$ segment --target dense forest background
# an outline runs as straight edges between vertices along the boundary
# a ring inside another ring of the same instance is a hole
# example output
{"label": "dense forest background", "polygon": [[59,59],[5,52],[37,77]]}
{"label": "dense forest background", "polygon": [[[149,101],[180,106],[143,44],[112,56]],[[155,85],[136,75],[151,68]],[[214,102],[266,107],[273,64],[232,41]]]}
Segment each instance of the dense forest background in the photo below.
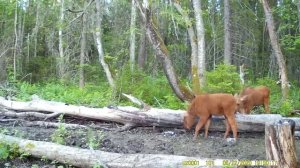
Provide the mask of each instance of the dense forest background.
{"label": "dense forest background", "polygon": [[[191,93],[212,93],[216,92],[237,93],[244,87],[248,86],[265,85],[271,87],[271,112],[286,115],[293,115],[300,107],[300,0],[210,0],[206,1],[190,0],[81,0],[0,0],[0,95],[19,100],[29,100],[32,94],[36,94],[45,99],[90,106],[105,106],[111,104],[126,104],[130,103],[120,93],[126,93],[135,96],[149,104],[157,107],[179,109],[185,108],[184,100],[189,100]],[[240,79],[240,71],[244,73],[244,84]]]}

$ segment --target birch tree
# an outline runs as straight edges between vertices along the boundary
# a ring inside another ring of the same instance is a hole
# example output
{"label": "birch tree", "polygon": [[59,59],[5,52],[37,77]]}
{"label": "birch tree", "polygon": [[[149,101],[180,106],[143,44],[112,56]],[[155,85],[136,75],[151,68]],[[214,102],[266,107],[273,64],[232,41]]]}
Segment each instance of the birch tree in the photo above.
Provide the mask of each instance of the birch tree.
{"label": "birch tree", "polygon": [[264,8],[265,18],[266,21],[272,48],[274,50],[278,65],[281,84],[282,94],[284,99],[286,99],[288,97],[288,93],[289,89],[288,84],[287,70],[286,63],[279,44],[278,42],[278,38],[275,29],[274,22],[270,7],[268,1],[269,0],[262,0],[263,8]]}
{"label": "birch tree", "polygon": [[17,72],[17,57],[19,53],[19,43],[18,28],[18,2],[16,1],[15,7],[15,11],[14,26],[14,32],[15,38],[14,45],[13,60],[13,64],[14,76],[14,80],[16,80]]}
{"label": "birch tree", "polygon": [[[84,10],[82,14],[82,25],[81,38],[80,43],[81,41],[80,48],[80,58],[79,75],[79,87],[82,88],[83,88],[85,84],[84,75],[84,69],[83,67],[85,62],[86,50],[86,31],[87,17],[86,10]],[[84,6],[86,6],[86,2],[85,0]]]}
{"label": "birch tree", "polygon": [[203,23],[202,16],[201,4],[199,0],[192,0],[194,11],[195,19],[196,23],[197,47],[198,53],[197,51],[198,57],[198,68],[200,81],[200,85],[203,86],[204,84],[204,73],[206,68],[205,63],[206,63],[205,56],[205,34],[204,27]]}
{"label": "birch tree", "polygon": [[135,60],[135,31],[136,17],[136,13],[135,0],[132,0],[131,9],[131,16],[130,33],[130,66],[132,72],[134,70]]}
{"label": "birch tree", "polygon": [[33,33],[34,43],[34,57],[38,56],[37,55],[37,37],[39,29],[39,25],[40,25],[39,21],[40,15],[41,1],[37,1],[36,4],[37,2],[36,10],[35,25],[34,30],[33,28],[33,32],[32,35]]}
{"label": "birch tree", "polygon": [[186,27],[187,25],[187,30],[191,47],[191,65],[192,83],[192,89],[195,94],[201,93],[200,92],[200,82],[199,73],[198,69],[200,69],[200,67],[198,67],[198,48],[196,40],[197,39],[192,23],[191,19],[190,19],[188,14],[187,11],[183,10],[181,6],[178,1],[175,1],[174,4],[175,7],[180,14],[181,14],[185,21]]}
{"label": "birch tree", "polygon": [[232,62],[232,52],[231,37],[230,26],[231,28],[230,17],[230,5],[229,0],[224,0],[224,63],[227,64],[231,64]]}
{"label": "birch tree", "polygon": [[102,42],[102,34],[101,30],[102,26],[102,15],[103,9],[101,9],[101,4],[100,0],[96,0],[96,15],[95,20],[96,18],[95,25],[95,31],[94,35],[97,48],[98,53],[99,61],[105,72],[107,78],[110,85],[113,90],[115,89],[115,84],[111,73],[109,69],[108,65],[105,61],[104,58],[104,54]]}
{"label": "birch tree", "polygon": [[62,78],[64,75],[65,68],[64,61],[64,53],[63,42],[64,44],[63,39],[63,32],[64,16],[64,0],[60,0],[60,11],[59,28],[58,32],[59,40],[59,55],[58,64],[59,70],[58,68],[59,73],[59,77]]}

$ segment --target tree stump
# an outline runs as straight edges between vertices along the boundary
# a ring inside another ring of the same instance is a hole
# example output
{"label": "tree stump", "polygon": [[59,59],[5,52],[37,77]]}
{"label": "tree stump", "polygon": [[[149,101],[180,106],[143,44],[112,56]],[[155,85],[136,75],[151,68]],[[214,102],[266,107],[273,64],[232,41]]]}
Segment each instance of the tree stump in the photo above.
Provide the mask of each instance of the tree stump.
{"label": "tree stump", "polygon": [[285,168],[296,168],[300,166],[298,165],[297,167],[297,158],[295,146],[295,140],[294,135],[295,127],[295,123],[293,120],[287,119],[282,119],[277,122],[273,123],[266,123],[265,130],[265,136],[266,156],[267,160],[271,162],[276,161],[278,165],[270,164],[267,165],[271,168],[278,168],[276,167]]}

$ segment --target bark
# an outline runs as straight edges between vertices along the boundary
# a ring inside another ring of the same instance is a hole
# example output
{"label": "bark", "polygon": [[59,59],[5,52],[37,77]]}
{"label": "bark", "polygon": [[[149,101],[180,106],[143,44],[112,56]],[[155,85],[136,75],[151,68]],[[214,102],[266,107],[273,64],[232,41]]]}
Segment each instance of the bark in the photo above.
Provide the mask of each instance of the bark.
{"label": "bark", "polygon": [[276,34],[274,22],[270,7],[268,3],[268,0],[264,0],[262,1],[265,15],[270,39],[273,50],[274,50],[278,65],[279,69],[280,78],[281,82],[281,87],[282,91],[283,99],[286,99],[288,96],[289,87],[288,86],[288,81],[287,72],[286,63],[279,44],[277,34]]}
{"label": "bark", "polygon": [[239,75],[241,82],[242,85],[246,84],[245,83],[244,77],[245,75],[245,66],[243,63],[240,67],[239,65],[239,71],[240,71]]}
{"label": "bark", "polygon": [[275,166],[269,166],[273,168],[278,167],[285,168],[295,168],[300,166],[300,165],[297,164],[297,158],[295,146],[295,136],[294,138],[295,123],[291,120],[280,120],[279,122],[275,123],[268,123],[266,124],[265,133],[266,155],[267,155],[266,159],[269,160],[273,160],[275,161],[279,164]]}
{"label": "bark", "polygon": [[187,31],[189,36],[189,39],[191,47],[191,65],[192,83],[192,89],[195,94],[200,94],[200,84],[198,67],[198,53],[196,40],[197,38],[195,35],[194,28],[193,30],[192,22],[189,17],[188,14],[182,8],[178,2],[179,1],[175,1],[174,4],[175,7],[180,14],[181,14],[185,21],[187,27]]}
{"label": "bark", "polygon": [[[81,167],[92,167],[100,165],[105,168],[107,167],[112,168],[133,168],[131,167],[140,168],[149,167],[153,168],[170,167],[182,167],[184,161],[199,161],[199,166],[207,167],[206,162],[209,158],[202,158],[182,156],[173,155],[157,154],[126,154],[107,152],[102,151],[98,150],[93,150],[83,149],[56,144],[48,142],[36,141],[23,139],[1,134],[0,135],[0,141],[9,144],[13,145],[17,144],[20,150],[30,154],[35,157],[42,158],[46,158],[51,160],[55,160],[62,163],[67,163],[74,166]],[[221,163],[223,162],[223,159],[216,159],[216,162]],[[222,167],[221,165],[216,167]]]}
{"label": "bark", "polygon": [[0,58],[0,73],[1,71],[0,76],[0,85],[5,82],[7,78],[6,65],[5,59],[5,55],[2,55],[1,53]]}
{"label": "bark", "polygon": [[37,37],[39,29],[39,22],[40,10],[40,6],[41,2],[39,1],[35,2],[37,3],[36,12],[36,18],[35,16],[36,21],[35,26],[33,30],[34,44],[34,57],[38,56],[37,55]]}
{"label": "bark", "polygon": [[58,61],[59,73],[59,77],[61,78],[63,77],[65,72],[64,61],[64,55],[63,38],[63,31],[64,15],[64,0],[62,0],[60,1],[61,5],[60,12],[60,16],[59,23],[60,23],[58,32],[59,38],[59,57]]}
{"label": "bark", "polygon": [[130,33],[130,64],[131,72],[135,71],[134,70],[135,60],[135,31],[136,17],[136,13],[135,0],[132,0],[131,12],[131,16]]}
{"label": "bark", "polygon": [[139,1],[136,0],[136,4],[137,4],[141,13],[143,21],[146,22],[146,26],[147,34],[148,38],[152,45],[158,58],[162,61],[165,74],[172,89],[178,98],[183,101],[185,100],[189,100],[191,96],[189,97],[190,93],[186,92],[189,90],[182,91],[183,86],[180,86],[176,73],[174,69],[171,61],[169,57],[169,53],[166,46],[163,41],[159,32],[157,28],[156,22],[156,19],[154,15],[152,15],[150,8],[148,5],[148,1],[144,0],[143,5],[141,6]]}
{"label": "bark", "polygon": [[95,39],[99,56],[99,61],[103,68],[106,74],[106,76],[110,85],[113,90],[115,89],[115,84],[112,75],[110,71],[107,63],[105,62],[104,57],[104,53],[102,43],[102,34],[101,30],[102,26],[102,15],[101,4],[100,0],[96,0],[96,24],[95,35]]}
{"label": "bark", "polygon": [[140,43],[138,57],[138,65],[140,69],[144,69],[145,65],[145,62],[147,58],[146,45],[147,41],[146,30],[146,25],[145,23],[141,23],[142,27],[142,33],[140,39]]}
{"label": "bark", "polygon": [[17,59],[19,52],[19,43],[18,28],[18,3],[16,3],[15,15],[14,22],[14,32],[15,38],[14,45],[13,60],[13,64],[14,76],[14,80],[16,80],[17,72]]}
{"label": "bark", "polygon": [[[59,114],[64,113],[65,115],[81,117],[94,119],[107,121],[111,121],[124,124],[138,126],[150,126],[171,127],[182,128],[183,124],[183,117],[186,111],[182,110],[159,109],[157,108],[140,109],[133,107],[118,107],[90,108],[81,106],[67,105],[64,103],[59,102],[47,101],[40,99],[35,99],[31,101],[27,102],[21,102],[6,100],[0,96],[0,106],[3,106],[0,109],[0,114],[4,115],[3,109],[8,109],[11,111],[18,111],[18,113],[29,112],[34,112],[45,113],[54,112],[55,114]],[[277,121],[284,118],[281,115],[273,114],[247,115],[237,114],[236,119],[238,126],[238,132],[265,132],[265,125],[266,121]],[[213,116],[212,122],[209,131],[225,131],[224,121],[224,117],[217,117]],[[295,130],[300,130],[300,118],[288,118],[294,120],[296,124]]]}
{"label": "bark", "polygon": [[[82,88],[83,88],[85,84],[84,75],[84,67],[86,52],[86,28],[87,20],[86,22],[87,18],[86,13],[83,13],[82,16],[82,26],[81,39],[81,43],[80,58],[79,75],[79,87]],[[86,5],[86,1],[84,5],[85,7]]]}
{"label": "bark", "polygon": [[227,64],[231,64],[232,62],[232,51],[231,34],[230,29],[231,31],[230,13],[230,5],[229,0],[224,0],[224,63]]}
{"label": "bark", "polygon": [[296,1],[297,5],[297,10],[298,12],[297,11],[298,15],[298,28],[300,32],[300,0],[298,0]]}
{"label": "bark", "polygon": [[206,63],[205,56],[205,36],[204,27],[203,23],[202,16],[201,4],[199,0],[192,0],[193,4],[194,11],[196,23],[197,44],[197,48],[198,50],[197,55],[198,53],[198,69],[200,84],[202,86],[204,86],[204,75],[206,67],[205,64]]}

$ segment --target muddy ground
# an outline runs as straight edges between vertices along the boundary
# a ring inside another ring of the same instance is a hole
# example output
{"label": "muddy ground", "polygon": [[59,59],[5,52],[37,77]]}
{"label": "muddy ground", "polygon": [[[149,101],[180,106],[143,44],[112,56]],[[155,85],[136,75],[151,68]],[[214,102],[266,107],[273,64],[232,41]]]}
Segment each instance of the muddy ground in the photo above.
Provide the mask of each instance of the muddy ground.
{"label": "muddy ground", "polygon": [[[192,141],[193,135],[193,131],[185,131],[184,129],[164,128],[140,127],[122,132],[116,132],[115,130],[122,126],[115,123],[106,123],[94,121],[84,121],[77,119],[67,119],[65,123],[76,123],[86,125],[100,125],[103,129],[92,130],[88,131],[83,129],[72,130],[68,129],[67,133],[63,139],[65,144],[69,146],[76,146],[82,148],[89,148],[89,144],[93,146],[97,149],[110,152],[125,153],[165,154],[190,156],[217,159],[215,158],[230,159],[255,160],[265,160],[265,154],[264,133],[239,133],[238,143],[232,146],[228,145],[223,139],[224,132],[210,132],[207,139],[204,138],[202,132],[196,141]],[[8,135],[12,135],[28,139],[42,141],[51,141],[51,136],[58,128],[32,127],[27,127],[19,125],[15,122],[7,123],[0,122],[1,132]],[[0,167],[31,167],[35,166],[40,167],[56,167],[61,164],[65,167],[69,167],[69,165],[65,165],[51,161],[47,161],[36,158],[28,157],[24,159],[16,159],[5,161],[0,161]],[[300,161],[300,140],[296,139],[296,145],[298,157]]]}

